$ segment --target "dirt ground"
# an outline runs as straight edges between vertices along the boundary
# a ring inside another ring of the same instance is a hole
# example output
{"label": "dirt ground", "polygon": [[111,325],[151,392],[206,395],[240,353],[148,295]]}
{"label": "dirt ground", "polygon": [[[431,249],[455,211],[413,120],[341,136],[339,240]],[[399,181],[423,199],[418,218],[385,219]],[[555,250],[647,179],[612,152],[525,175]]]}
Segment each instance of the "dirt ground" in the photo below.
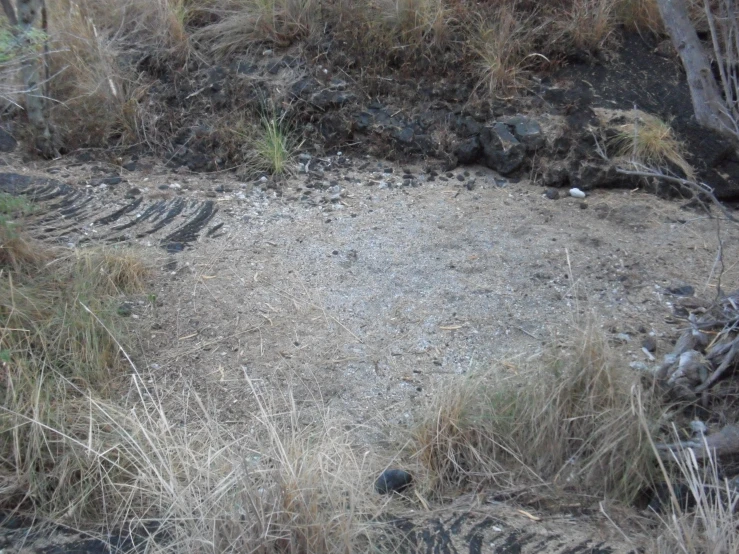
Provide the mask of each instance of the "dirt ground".
{"label": "dirt ground", "polygon": [[[218,208],[209,230],[179,252],[160,248],[158,234],[122,235],[109,240],[139,244],[159,269],[148,301],[141,300],[132,307],[140,342],[141,369],[149,368],[152,379],[193,381],[235,424],[251,411],[244,376],[270,392],[292,390],[301,402],[320,403],[356,422],[369,423],[378,430],[408,426],[416,408],[451,381],[490,368],[501,360],[513,372],[518,361],[569,335],[594,312],[627,362],[650,363],[640,344],[650,332],[657,340],[657,359],[668,352],[683,326],[671,308],[678,299],[666,289],[691,284],[697,297],[712,299],[719,275],[725,292],[739,287],[737,226],[720,221],[724,271],[718,261],[718,225],[705,211],[636,190],[595,190],[582,202],[561,190],[557,201],[546,198],[541,187],[526,180],[515,183],[479,166],[439,175],[417,167],[336,156],[318,161],[282,184],[237,182],[230,174],[177,174],[152,164],[126,174],[123,184],[89,189],[95,218],[129,203],[133,187],[145,201],[114,223],[122,226],[140,216],[147,203],[174,196],[193,206],[210,199]],[[23,174],[61,177],[78,190],[98,168],[62,161],[30,167],[14,159],[7,168]],[[81,223],[54,240],[73,246],[83,237],[104,236],[103,226]]]}
{"label": "dirt ground", "polygon": [[[251,410],[245,375],[266,392],[293,391],[300,402],[323,405],[357,423],[366,423],[380,435],[413,422],[414,410],[451,381],[498,366],[515,372],[517,362],[568,336],[592,313],[598,317],[627,363],[650,363],[640,344],[650,332],[657,340],[658,362],[684,326],[671,307],[681,300],[666,289],[691,284],[697,297],[712,299],[719,275],[725,292],[739,287],[737,226],[709,218],[705,211],[636,190],[595,190],[583,202],[561,190],[557,201],[546,198],[541,187],[526,180],[515,183],[479,166],[438,175],[417,167],[336,156],[324,159],[280,185],[238,182],[229,174],[177,174],[152,164],[126,175],[123,184],[93,189],[92,213],[97,217],[129,202],[131,188],[137,188],[145,202],[116,221],[117,226],[137,219],[146,205],[163,197],[183,198],[187,206],[210,200],[218,207],[208,232],[182,250],[169,253],[158,244],[158,234],[125,235],[129,242],[141,246],[159,269],[149,298],[132,306],[140,343],[139,362],[157,381],[188,380],[213,400],[235,425]],[[25,174],[62,176],[68,184],[85,183],[97,168],[62,161],[30,168],[16,161],[7,168]],[[101,225],[82,224],[55,240],[74,246],[84,236],[105,236]],[[719,230],[722,243],[724,271],[717,259]]]}
{"label": "dirt ground", "polygon": [[[640,345],[650,332],[657,340],[657,363],[669,349],[685,323],[673,315],[673,304],[681,300],[666,289],[691,284],[697,297],[713,298],[719,274],[724,291],[739,287],[739,231],[724,220],[720,226],[703,211],[636,190],[596,190],[580,201],[561,190],[559,200],[548,199],[534,182],[507,180],[487,169],[474,167],[436,176],[420,167],[396,166],[374,159],[323,159],[323,170],[299,173],[275,189],[267,183],[241,183],[226,175],[184,175],[153,169],[128,173],[124,184],[94,190],[99,207],[110,212],[126,202],[126,191],[136,186],[146,201],[173,195],[193,204],[212,198],[218,209],[207,233],[178,253],[160,247],[154,234],[132,240],[158,267],[149,297],[133,302],[133,317],[139,349],[133,353],[139,368],[164,389],[186,380],[220,411],[221,420],[239,426],[255,408],[245,375],[263,392],[281,396],[291,391],[303,410],[300,423],[310,424],[322,405],[366,430],[360,439],[376,449],[413,422],[418,409],[453,381],[497,368],[515,373],[518,363],[568,336],[592,314],[596,314],[627,363],[651,363]],[[88,167],[26,166],[14,161],[7,169],[37,175],[63,173],[68,183],[85,182]],[[66,233],[62,242],[74,245],[89,227],[81,226],[78,235]],[[117,222],[133,221],[146,203]],[[723,269],[717,261],[719,235],[722,241]],[[624,545],[602,552],[627,552]]]}
{"label": "dirt ground", "polygon": [[[282,197],[255,191],[242,201],[227,195],[218,200],[225,222],[221,237],[200,242],[162,262],[168,269],[155,290],[160,306],[145,315],[153,330],[142,334],[142,346],[154,375],[190,379],[219,399],[230,420],[237,421],[252,408],[245,402],[244,373],[270,391],[292,387],[299,399],[318,399],[352,421],[402,427],[412,422],[414,409],[446,384],[474,372],[485,371],[502,359],[514,372],[517,359],[530,356],[559,337],[567,337],[591,310],[599,316],[628,362],[649,362],[640,347],[647,332],[656,334],[659,357],[667,352],[682,326],[671,314],[672,297],[664,288],[692,284],[698,296],[713,297],[718,273],[716,222],[699,212],[681,209],[679,204],[635,191],[596,191],[584,202],[568,197],[550,201],[530,182],[509,183],[479,169],[474,190],[461,187],[456,178],[401,189],[379,188],[387,173],[346,171],[352,180],[340,183],[346,194],[340,201],[310,206],[286,199],[301,181],[292,181]],[[723,225],[723,288],[737,287],[737,230]]]}

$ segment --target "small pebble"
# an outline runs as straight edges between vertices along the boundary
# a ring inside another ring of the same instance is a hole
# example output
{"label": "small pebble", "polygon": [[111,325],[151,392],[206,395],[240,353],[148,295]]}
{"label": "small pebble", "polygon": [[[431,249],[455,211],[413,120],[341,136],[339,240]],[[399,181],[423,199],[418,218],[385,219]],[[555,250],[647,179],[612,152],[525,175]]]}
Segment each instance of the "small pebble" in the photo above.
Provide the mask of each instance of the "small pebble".
{"label": "small pebble", "polygon": [[553,188],[547,188],[544,194],[546,198],[551,200],[555,200],[559,199],[560,195],[558,190]]}
{"label": "small pebble", "polygon": [[578,188],[571,188],[569,191],[570,196],[581,199],[586,197],[586,194]]}

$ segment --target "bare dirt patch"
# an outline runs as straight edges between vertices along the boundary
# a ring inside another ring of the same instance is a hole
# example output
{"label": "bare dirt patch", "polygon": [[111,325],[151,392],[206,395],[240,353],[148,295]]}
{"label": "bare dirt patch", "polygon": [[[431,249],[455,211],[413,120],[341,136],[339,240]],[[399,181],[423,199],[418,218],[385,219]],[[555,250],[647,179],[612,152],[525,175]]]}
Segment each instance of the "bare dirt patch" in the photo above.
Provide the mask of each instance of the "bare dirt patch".
{"label": "bare dirt patch", "polygon": [[[295,199],[306,190],[302,178],[288,182],[281,195],[256,188],[242,200],[229,193],[218,198],[223,236],[199,241],[192,248],[161,261],[165,271],[156,288],[157,307],[142,310],[151,332],[142,332],[142,346],[153,376],[192,380],[219,400],[234,423],[253,408],[245,400],[244,372],[270,390],[300,390],[298,397],[310,403],[316,398],[355,421],[369,423],[373,429],[404,427],[412,421],[414,408],[450,380],[490,368],[492,360],[506,359],[514,372],[517,356],[528,356],[568,333],[578,316],[595,309],[629,361],[647,362],[640,343],[650,331],[657,337],[659,356],[668,350],[681,325],[671,315],[672,296],[664,289],[688,283],[702,296],[715,296],[717,227],[704,213],[681,209],[678,204],[635,191],[594,191],[585,204],[570,197],[550,201],[527,182],[510,183],[485,170],[475,170],[475,187],[469,191],[454,175],[446,182],[423,182],[422,187],[387,188],[394,177],[373,161],[370,168],[340,170],[347,177],[333,193],[314,192],[309,202]],[[725,228],[723,238],[726,263],[736,257],[735,229]],[[725,289],[737,283],[737,266],[728,265],[721,280]]]}

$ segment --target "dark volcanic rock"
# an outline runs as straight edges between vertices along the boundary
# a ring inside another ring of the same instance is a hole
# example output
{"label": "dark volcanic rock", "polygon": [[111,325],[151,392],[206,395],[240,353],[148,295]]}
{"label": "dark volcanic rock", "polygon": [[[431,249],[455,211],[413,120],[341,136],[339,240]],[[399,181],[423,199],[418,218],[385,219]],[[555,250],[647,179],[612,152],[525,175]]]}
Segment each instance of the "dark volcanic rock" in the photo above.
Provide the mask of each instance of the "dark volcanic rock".
{"label": "dark volcanic rock", "polygon": [[90,181],[90,185],[95,186],[104,185],[102,184],[109,185],[116,185],[122,183],[122,178],[119,176],[106,176],[108,177],[95,178]]}
{"label": "dark volcanic rock", "polygon": [[540,124],[527,116],[517,115],[507,118],[500,120],[512,130],[514,137],[526,146],[527,151],[534,152],[546,144]]}
{"label": "dark volcanic rock", "polygon": [[2,128],[0,128],[0,152],[4,152],[8,153],[13,151],[17,147],[17,142],[12,135]]}
{"label": "dark volcanic rock", "polygon": [[591,190],[595,188],[610,188],[627,187],[632,186],[632,181],[631,177],[620,174],[614,166],[600,161],[588,161],[586,162],[574,163],[572,168],[569,173],[569,183],[574,187],[584,190]]}
{"label": "dark volcanic rock", "polygon": [[526,149],[523,144],[519,142],[504,123],[497,123],[490,127],[485,127],[480,135],[480,141],[483,151],[483,160],[486,166],[497,171],[503,175],[508,175],[519,169],[524,163],[526,156]]}
{"label": "dark volcanic rock", "polygon": [[569,185],[569,172],[566,166],[556,163],[554,164],[547,164],[541,179],[541,184],[548,187],[563,187]]}
{"label": "dark volcanic rock", "polygon": [[398,469],[387,469],[380,475],[375,483],[375,490],[380,494],[388,494],[394,492],[401,492],[408,488],[412,484],[413,480],[412,475],[406,471]]}
{"label": "dark volcanic rock", "polygon": [[457,146],[454,153],[457,159],[460,164],[472,164],[478,161],[482,153],[482,147],[479,139],[477,136],[473,136]]}
{"label": "dark volcanic rock", "polygon": [[657,347],[657,343],[656,339],[652,336],[646,336],[642,343],[642,347],[646,349],[648,352],[652,353],[656,352]]}
{"label": "dark volcanic rock", "polygon": [[322,90],[311,96],[310,101],[313,106],[321,110],[326,110],[334,108],[340,108],[351,101],[355,99],[355,95],[339,90]]}

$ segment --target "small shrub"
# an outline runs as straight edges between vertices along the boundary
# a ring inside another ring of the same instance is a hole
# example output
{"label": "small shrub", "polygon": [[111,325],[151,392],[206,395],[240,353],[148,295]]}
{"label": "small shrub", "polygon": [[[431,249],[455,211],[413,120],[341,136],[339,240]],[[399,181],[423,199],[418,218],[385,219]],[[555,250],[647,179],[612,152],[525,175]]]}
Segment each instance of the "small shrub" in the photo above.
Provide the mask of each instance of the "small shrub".
{"label": "small shrub", "polygon": [[280,175],[289,171],[294,155],[298,147],[284,119],[269,118],[263,118],[260,133],[255,139],[254,143],[257,167],[264,169],[275,175]]}

